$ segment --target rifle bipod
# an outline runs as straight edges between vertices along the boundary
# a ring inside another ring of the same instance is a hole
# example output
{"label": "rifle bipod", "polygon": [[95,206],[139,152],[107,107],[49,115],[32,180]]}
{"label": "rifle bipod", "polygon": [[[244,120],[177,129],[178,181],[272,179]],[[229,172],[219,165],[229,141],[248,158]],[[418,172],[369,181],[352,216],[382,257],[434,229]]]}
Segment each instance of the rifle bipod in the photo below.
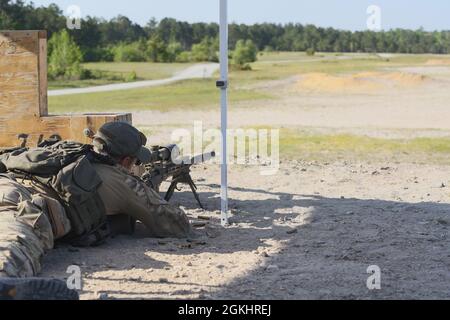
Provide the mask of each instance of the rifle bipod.
{"label": "rifle bipod", "polygon": [[177,188],[178,184],[185,184],[189,185],[194,196],[196,200],[200,207],[200,208],[204,209],[204,207],[201,202],[199,196],[197,192],[197,187],[189,173],[185,173],[173,178],[173,180],[172,180],[169,188],[165,195],[164,199],[168,202],[169,202],[173,195],[175,190],[180,191],[182,191],[181,190]]}

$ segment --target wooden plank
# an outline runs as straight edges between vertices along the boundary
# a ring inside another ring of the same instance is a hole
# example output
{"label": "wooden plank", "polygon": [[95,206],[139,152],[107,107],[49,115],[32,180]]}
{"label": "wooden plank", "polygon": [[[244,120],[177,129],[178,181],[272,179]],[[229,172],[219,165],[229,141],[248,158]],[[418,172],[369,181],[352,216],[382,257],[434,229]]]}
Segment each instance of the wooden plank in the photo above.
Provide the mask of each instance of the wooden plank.
{"label": "wooden plank", "polygon": [[20,145],[21,141],[19,135],[24,134],[29,136],[28,141],[28,146],[35,146],[40,139],[47,139],[56,134],[65,140],[72,140],[90,144],[91,140],[84,133],[85,129],[88,129],[95,133],[104,123],[116,121],[122,121],[131,123],[130,118],[130,114],[106,114],[104,115],[82,115],[60,116],[54,116],[40,117],[38,121],[33,117],[26,117],[18,119],[14,119],[6,124],[0,138],[0,147],[11,147]]}
{"label": "wooden plank", "polygon": [[43,32],[39,32],[39,57],[38,61],[39,73],[39,103],[40,117],[48,115],[48,100],[47,93],[48,85],[47,80],[48,82],[47,71],[47,36],[46,32],[41,31]]}
{"label": "wooden plank", "polygon": [[47,104],[47,42],[46,31],[0,31],[0,147],[11,147],[20,145],[19,135],[28,135],[28,145],[33,146],[37,144],[40,139],[46,139],[53,135],[58,135],[63,139],[88,143],[92,142],[84,133],[86,128],[95,133],[100,126],[107,122],[118,121],[132,122],[131,114],[97,114],[75,115],[61,115],[49,116]]}
{"label": "wooden plank", "polygon": [[39,49],[38,44],[38,32],[25,31],[11,32],[0,32],[0,82],[1,102],[0,126],[5,127],[7,122],[16,117],[21,117],[25,115],[36,115],[36,103],[39,98],[39,93],[38,88],[39,84],[38,73],[38,55]]}

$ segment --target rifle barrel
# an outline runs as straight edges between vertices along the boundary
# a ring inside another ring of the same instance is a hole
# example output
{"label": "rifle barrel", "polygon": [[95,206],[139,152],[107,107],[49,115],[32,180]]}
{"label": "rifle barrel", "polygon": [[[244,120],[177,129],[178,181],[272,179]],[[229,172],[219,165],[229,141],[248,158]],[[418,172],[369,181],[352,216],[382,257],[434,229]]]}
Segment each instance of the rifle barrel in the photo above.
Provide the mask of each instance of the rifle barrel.
{"label": "rifle barrel", "polygon": [[177,160],[176,163],[176,164],[185,165],[194,165],[206,162],[210,160],[216,156],[216,154],[213,150],[213,152],[206,153],[192,157],[193,158],[187,157],[185,157]]}

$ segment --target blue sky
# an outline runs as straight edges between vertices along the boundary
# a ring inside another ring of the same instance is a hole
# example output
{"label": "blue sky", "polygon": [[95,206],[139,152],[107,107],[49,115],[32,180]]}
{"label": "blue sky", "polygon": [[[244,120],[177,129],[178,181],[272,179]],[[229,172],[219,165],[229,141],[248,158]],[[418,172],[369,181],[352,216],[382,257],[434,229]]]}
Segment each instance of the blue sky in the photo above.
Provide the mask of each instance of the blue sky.
{"label": "blue sky", "polygon": [[[422,27],[428,30],[450,30],[450,0],[310,0],[306,1],[298,0],[229,0],[230,21],[251,24],[261,22],[274,22],[279,23],[296,22],[305,24],[310,23],[325,27],[332,27],[351,30],[365,30],[367,17],[366,11],[369,5],[377,5],[382,9],[382,29],[400,28],[417,29]],[[57,3],[63,10],[70,5],[77,5],[81,8],[83,16],[88,15],[109,18],[122,14],[143,25],[152,17],[159,19],[166,17],[172,17],[180,20],[192,22],[209,22],[218,21],[219,0],[73,0],[34,0],[35,5],[47,5],[51,3]]]}

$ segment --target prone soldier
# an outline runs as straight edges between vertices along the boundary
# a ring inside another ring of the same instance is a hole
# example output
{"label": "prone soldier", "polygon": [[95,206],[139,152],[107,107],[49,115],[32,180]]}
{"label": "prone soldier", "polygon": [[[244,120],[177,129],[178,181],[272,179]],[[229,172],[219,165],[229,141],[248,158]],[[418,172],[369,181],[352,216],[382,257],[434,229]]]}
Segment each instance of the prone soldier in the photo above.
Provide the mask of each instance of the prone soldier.
{"label": "prone soldier", "polygon": [[[76,246],[92,246],[99,245],[112,234],[123,231],[123,227],[131,232],[135,221],[140,220],[148,231],[149,236],[181,238],[194,236],[187,215],[179,208],[171,205],[142,180],[131,173],[136,162],[144,164],[151,162],[151,151],[145,147],[147,140],[145,135],[126,122],[114,122],[103,125],[94,137],[93,145],[87,145],[66,141],[43,141],[39,148],[19,148],[7,151],[0,155],[0,299],[2,294],[2,279],[11,285],[11,280],[23,278],[36,277],[41,270],[41,259],[46,252],[53,248],[55,241],[63,241]],[[8,290],[9,295],[18,291]]]}

